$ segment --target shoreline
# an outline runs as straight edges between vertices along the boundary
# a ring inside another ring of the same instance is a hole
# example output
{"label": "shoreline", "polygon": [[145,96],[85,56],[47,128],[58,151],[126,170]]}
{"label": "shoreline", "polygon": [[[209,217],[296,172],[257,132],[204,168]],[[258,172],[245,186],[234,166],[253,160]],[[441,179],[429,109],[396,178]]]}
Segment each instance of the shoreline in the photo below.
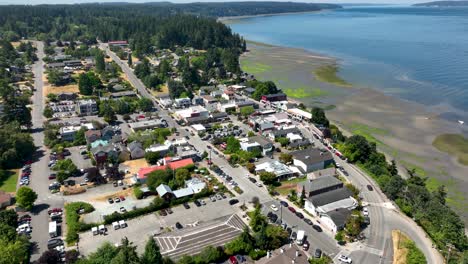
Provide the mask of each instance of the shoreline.
{"label": "shoreline", "polygon": [[263,14],[253,15],[235,16],[219,17],[218,16],[217,21],[223,23],[225,22],[237,20],[250,18],[261,17],[273,16],[286,15],[304,14],[317,13],[326,12],[334,9],[323,9],[321,10],[311,11],[291,12],[273,13]]}
{"label": "shoreline", "polygon": [[[440,114],[445,112],[430,111],[425,105],[386,94],[374,88],[368,88],[357,86],[352,83],[353,87],[340,87],[336,85],[319,81],[313,74],[314,69],[323,65],[329,65],[339,62],[338,58],[326,56],[305,49],[277,46],[248,40],[248,51],[240,56],[241,67],[260,80],[272,80],[288,95],[288,99],[294,102],[304,103],[307,107],[316,106],[324,107],[332,106],[327,111],[327,115],[332,122],[342,129],[345,134],[359,134],[371,139],[377,143],[379,150],[383,152],[389,160],[396,159],[401,175],[407,175],[406,169],[415,169],[418,175],[429,178],[427,185],[434,190],[442,184],[449,189],[448,203],[468,224],[468,179],[464,178],[467,167],[458,163],[455,157],[436,149],[432,144],[433,140],[439,135],[448,133],[463,134],[463,129],[456,123],[443,118]],[[307,93],[313,87],[324,91],[315,97],[310,97]],[[293,92],[303,88],[300,99],[287,93]],[[249,69],[256,71],[251,73]]]}

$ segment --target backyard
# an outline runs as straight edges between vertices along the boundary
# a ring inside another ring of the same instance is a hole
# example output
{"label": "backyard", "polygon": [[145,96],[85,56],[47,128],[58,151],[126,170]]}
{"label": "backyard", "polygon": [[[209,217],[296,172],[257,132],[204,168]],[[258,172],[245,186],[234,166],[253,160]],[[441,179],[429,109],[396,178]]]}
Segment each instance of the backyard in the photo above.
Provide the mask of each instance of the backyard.
{"label": "backyard", "polygon": [[18,177],[18,170],[0,170],[0,190],[2,190],[6,192],[15,192],[16,190],[17,183]]}

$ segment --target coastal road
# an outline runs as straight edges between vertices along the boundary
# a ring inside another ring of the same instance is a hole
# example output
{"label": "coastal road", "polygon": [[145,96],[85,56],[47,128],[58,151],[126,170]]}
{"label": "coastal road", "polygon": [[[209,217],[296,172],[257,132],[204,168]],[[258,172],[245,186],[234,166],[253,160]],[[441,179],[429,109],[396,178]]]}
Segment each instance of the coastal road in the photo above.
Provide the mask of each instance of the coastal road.
{"label": "coastal road", "polygon": [[43,252],[47,250],[47,242],[49,238],[48,229],[48,224],[49,220],[47,212],[48,208],[59,207],[63,207],[63,200],[60,195],[50,193],[48,189],[49,182],[47,178],[50,171],[48,167],[48,158],[49,150],[43,144],[44,140],[43,125],[44,119],[42,114],[44,107],[43,85],[44,64],[42,60],[45,56],[43,50],[44,46],[42,42],[36,42],[38,60],[33,66],[33,70],[35,78],[34,84],[35,90],[32,99],[32,136],[37,149],[31,166],[30,187],[38,194],[38,198],[31,212],[33,231],[31,235],[31,240],[35,245],[31,257],[32,261],[37,260]]}
{"label": "coastal road", "polygon": [[[408,235],[422,251],[426,257],[428,263],[443,263],[443,259],[437,250],[432,247],[432,243],[423,230],[419,226],[400,211],[382,192],[376,183],[367,175],[354,165],[345,162],[333,154],[336,161],[349,173],[348,180],[359,189],[362,197],[365,204],[368,204],[369,214],[371,224],[365,231],[366,239],[355,246],[354,251],[351,255],[352,259],[358,263],[372,263],[368,260],[373,259],[377,256],[379,261],[373,263],[392,263],[393,257],[393,246],[391,236],[392,230],[400,230]],[[301,131],[309,138],[314,138],[310,130],[299,124]],[[327,148],[320,141],[316,140],[316,146],[322,148]],[[367,190],[367,185],[372,185],[373,191]]]}

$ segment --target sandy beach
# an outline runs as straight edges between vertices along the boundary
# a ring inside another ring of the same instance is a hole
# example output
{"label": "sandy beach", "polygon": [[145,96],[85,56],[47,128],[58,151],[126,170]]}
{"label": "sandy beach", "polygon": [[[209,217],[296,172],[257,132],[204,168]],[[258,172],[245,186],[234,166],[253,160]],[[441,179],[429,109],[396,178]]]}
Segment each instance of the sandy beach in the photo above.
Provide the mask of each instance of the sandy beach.
{"label": "sandy beach", "polygon": [[339,65],[339,60],[319,54],[315,54],[304,50],[266,45],[250,42],[248,46],[249,51],[241,56],[241,65],[243,70],[253,74],[260,80],[273,80],[291,98],[302,102],[309,106],[319,106],[327,109],[327,116],[336,124],[348,133],[360,134],[376,142],[379,149],[385,153],[389,159],[396,159],[401,175],[406,175],[406,169],[415,169],[417,174],[424,177],[428,177],[427,184],[430,189],[435,189],[442,185],[446,186],[448,190],[448,197],[447,202],[468,224],[468,178],[466,174],[468,167],[459,163],[456,158],[436,149],[432,143],[438,135],[450,133],[455,134],[462,134],[463,126],[455,122],[446,120],[438,117],[441,113],[430,111],[423,105],[398,99],[384,94],[376,90],[352,85],[339,85],[318,80],[316,73],[317,69],[326,65]]}

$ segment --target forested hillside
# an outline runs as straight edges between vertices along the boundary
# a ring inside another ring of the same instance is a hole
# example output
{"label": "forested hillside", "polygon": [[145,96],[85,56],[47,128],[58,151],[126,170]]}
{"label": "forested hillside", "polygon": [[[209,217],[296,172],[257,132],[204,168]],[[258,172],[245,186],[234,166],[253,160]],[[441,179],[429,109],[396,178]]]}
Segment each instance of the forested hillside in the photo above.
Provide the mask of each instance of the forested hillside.
{"label": "forested hillside", "polygon": [[160,48],[167,48],[175,45],[188,46],[200,49],[207,49],[211,47],[228,48],[234,48],[241,47],[242,42],[240,37],[231,33],[231,29],[211,18],[203,18],[190,15],[170,13],[167,8],[150,7],[155,11],[150,13],[143,5],[129,4],[124,7],[120,5],[109,5],[91,4],[89,5],[19,6],[3,6],[0,10],[0,36],[7,40],[16,40],[22,37],[28,38],[35,37],[42,40],[49,39],[78,40],[87,43],[95,41],[96,36],[99,40],[105,41],[121,39],[126,40],[133,39],[148,47],[154,45]]}
{"label": "forested hillside", "polygon": [[424,6],[428,7],[441,6],[447,7],[452,6],[450,7],[464,6],[468,6],[468,1],[432,1],[434,2],[430,2],[414,4],[414,6]]}

